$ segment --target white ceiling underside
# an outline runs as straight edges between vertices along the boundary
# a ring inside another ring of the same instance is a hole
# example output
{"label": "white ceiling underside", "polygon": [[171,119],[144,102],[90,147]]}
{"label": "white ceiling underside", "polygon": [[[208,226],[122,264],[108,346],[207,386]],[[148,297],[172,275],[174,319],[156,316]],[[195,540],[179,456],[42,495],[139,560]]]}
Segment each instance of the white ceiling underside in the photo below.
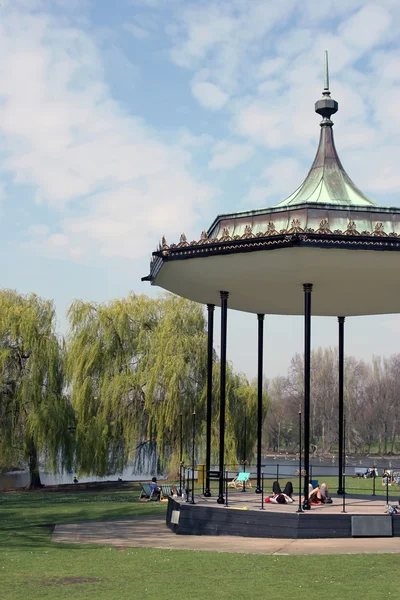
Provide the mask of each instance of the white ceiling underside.
{"label": "white ceiling underside", "polygon": [[304,311],[303,283],[313,283],[312,314],[323,316],[349,316],[400,313],[400,251],[376,251],[295,247],[282,249],[167,261],[162,266],[153,284],[178,295],[202,303],[220,305],[220,290],[229,292],[228,308],[253,313],[292,315],[301,315]]}

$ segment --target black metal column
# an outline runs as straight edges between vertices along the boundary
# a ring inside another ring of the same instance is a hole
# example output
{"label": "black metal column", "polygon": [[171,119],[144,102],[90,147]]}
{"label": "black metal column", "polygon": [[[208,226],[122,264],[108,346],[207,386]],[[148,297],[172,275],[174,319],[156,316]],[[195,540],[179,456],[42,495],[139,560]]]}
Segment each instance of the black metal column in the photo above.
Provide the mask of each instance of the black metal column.
{"label": "black metal column", "polygon": [[221,303],[221,345],[220,368],[220,437],[219,460],[219,493],[217,503],[224,504],[224,469],[225,419],[226,391],[226,358],[227,336],[227,313],[229,292],[224,291],[220,291]]}
{"label": "black metal column", "polygon": [[263,381],[263,344],[264,322],[264,314],[257,314],[258,322],[258,409],[257,413],[258,417],[257,426],[257,486],[255,492],[260,493],[262,492],[261,483],[261,461],[262,439],[262,427]]}
{"label": "black metal column", "polygon": [[194,497],[194,482],[195,460],[195,436],[196,430],[195,419],[196,415],[194,410],[192,414],[192,472],[191,493],[191,504],[195,504]]}
{"label": "black metal column", "polygon": [[215,306],[212,304],[207,304],[208,316],[208,344],[207,367],[207,405],[206,438],[206,486],[204,494],[205,497],[211,497],[210,484],[210,478],[209,474],[210,470],[211,454],[211,434],[212,412],[212,383],[213,361],[213,341],[214,319],[214,310]]}
{"label": "black metal column", "polygon": [[299,416],[299,467],[298,471],[299,475],[299,489],[298,510],[295,512],[301,513],[303,512],[301,500],[302,477],[302,414],[300,409],[298,414]]}
{"label": "black metal column", "polygon": [[183,415],[184,414],[180,413],[180,460],[179,467],[180,487],[180,496],[182,497],[183,493],[182,482],[182,478],[183,458]]}
{"label": "black metal column", "polygon": [[304,382],[304,468],[305,472],[304,481],[304,501],[303,508],[307,510],[310,509],[309,497],[310,467],[310,459],[309,455],[310,445],[310,388],[311,366],[311,296],[313,285],[309,283],[303,285],[304,293]]}
{"label": "black metal column", "polygon": [[339,327],[339,346],[338,350],[339,372],[339,395],[338,418],[339,427],[338,428],[338,445],[339,449],[338,454],[338,488],[337,493],[341,495],[344,493],[343,484],[343,447],[344,433],[343,429],[344,425],[344,325],[345,317],[338,317]]}

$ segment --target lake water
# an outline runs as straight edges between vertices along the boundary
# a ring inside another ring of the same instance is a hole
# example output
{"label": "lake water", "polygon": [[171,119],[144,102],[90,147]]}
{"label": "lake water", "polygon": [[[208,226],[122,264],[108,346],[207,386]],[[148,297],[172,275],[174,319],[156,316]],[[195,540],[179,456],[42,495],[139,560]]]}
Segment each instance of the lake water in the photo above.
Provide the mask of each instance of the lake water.
{"label": "lake water", "polygon": [[[294,477],[298,466],[298,458],[281,456],[268,457],[263,460],[262,470],[266,478]],[[350,476],[354,475],[357,469],[371,467],[374,462],[378,469],[387,468],[400,471],[400,457],[381,458],[373,460],[368,457],[348,457],[346,463],[346,474]],[[151,472],[134,473],[132,467],[128,467],[123,472],[101,478],[93,476],[79,478],[80,483],[108,481],[117,481],[120,477],[125,481],[138,481],[149,480],[155,474]],[[324,476],[337,476],[338,468],[336,459],[320,457],[311,459],[312,477],[317,478]],[[10,473],[0,474],[0,490],[27,486],[29,482],[29,473],[25,471],[19,471]],[[73,483],[74,474],[56,474],[41,472],[41,480],[44,485],[55,485]],[[257,468],[253,463],[252,467],[247,466],[246,470],[255,473]],[[235,474],[236,470],[233,466],[228,469],[230,474]],[[159,474],[157,479],[162,479],[163,475]],[[211,468],[217,470],[216,466]]]}
{"label": "lake water", "polygon": [[[83,483],[107,481],[117,481],[120,477],[125,481],[140,481],[150,479],[154,473],[132,474],[132,468],[128,468],[123,472],[101,478],[93,476],[85,477],[79,477],[79,483]],[[24,487],[29,484],[29,473],[26,471],[16,471],[16,472],[0,474],[0,490],[12,488]],[[56,485],[73,483],[74,475],[65,473],[55,475],[51,473],[42,472],[40,473],[42,485]],[[162,474],[159,478],[163,478]]]}

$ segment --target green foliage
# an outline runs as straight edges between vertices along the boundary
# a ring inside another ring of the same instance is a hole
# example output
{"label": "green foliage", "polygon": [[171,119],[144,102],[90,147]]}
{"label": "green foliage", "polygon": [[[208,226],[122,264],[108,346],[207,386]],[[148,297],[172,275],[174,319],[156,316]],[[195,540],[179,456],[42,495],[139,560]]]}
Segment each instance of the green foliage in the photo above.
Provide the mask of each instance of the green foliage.
{"label": "green foliage", "polygon": [[[237,453],[241,463],[245,458],[247,462],[251,462],[253,457],[257,438],[258,406],[258,398],[256,386],[250,385],[246,377],[242,374],[236,374],[232,373],[232,385],[229,400],[230,414],[235,416],[233,423],[233,436],[238,445]],[[263,390],[262,423],[264,421],[269,405],[269,398],[266,392]],[[244,440],[246,437],[246,446],[244,446]]]}
{"label": "green foliage", "polygon": [[68,312],[71,329],[67,347],[66,371],[68,384],[71,390],[71,402],[76,414],[76,453],[79,470],[84,473],[92,472],[101,476],[121,469],[132,459],[137,440],[146,423],[145,410],[145,382],[142,363],[148,352],[152,334],[158,322],[158,303],[143,296],[131,295],[127,298],[99,305],[77,301],[72,304]]}
{"label": "green foliage", "polygon": [[205,384],[207,352],[206,343],[205,319],[201,305],[170,295],[166,295],[159,299],[160,316],[157,326],[153,333],[147,359],[143,364],[146,377],[146,397],[145,408],[149,415],[148,434],[154,435],[161,450],[170,441],[169,434],[175,432],[179,413],[189,416],[196,408],[200,419],[204,418],[204,408],[198,401]]}
{"label": "green foliage", "polygon": [[48,465],[55,471],[58,465],[67,468],[71,468],[73,446],[69,428],[73,423],[73,413],[63,393],[62,353],[55,331],[55,314],[53,304],[33,294],[22,296],[11,290],[0,290],[0,456],[3,467],[28,461],[31,473],[31,484],[34,477],[38,484],[38,454],[45,458]]}
{"label": "green foliage", "polygon": [[[141,296],[130,295],[127,299],[112,301],[108,305],[74,302],[69,311],[71,330],[67,347],[67,374],[72,404],[76,412],[76,443],[77,461],[80,472],[101,475],[123,469],[133,458],[137,450],[156,445],[161,466],[176,470],[179,462],[180,430],[180,417],[182,413],[184,437],[184,460],[189,460],[193,412],[196,412],[198,443],[204,435],[203,427],[206,417],[207,351],[207,335],[204,311],[202,305],[168,294],[154,300]],[[256,419],[254,408],[255,391],[243,376],[235,374],[228,364],[227,375],[227,393],[226,462],[237,462],[237,432],[243,424],[244,407],[249,404],[250,428]],[[214,393],[213,447],[216,460],[219,438],[218,434],[219,360],[214,355],[213,389]],[[250,447],[254,442],[249,429]]]}
{"label": "green foliage", "polygon": [[[157,449],[161,468],[177,470],[180,446],[180,414],[183,420],[185,463],[191,458],[192,418],[196,412],[197,448],[203,452],[206,414],[207,360],[207,334],[204,310],[201,305],[167,294],[155,299],[133,295],[104,304],[75,301],[68,311],[70,330],[65,348],[61,347],[54,330],[55,316],[53,304],[34,295],[24,296],[5,289],[0,294],[0,465],[11,466],[28,461],[33,484],[40,485],[39,458],[43,458],[54,471],[59,467],[71,470],[73,457],[79,472],[101,476],[123,470],[143,448]],[[225,459],[227,463],[236,463],[240,456],[245,414],[247,418],[248,451],[250,456],[254,448],[257,414],[257,393],[243,375],[236,374],[228,363],[227,367]],[[214,354],[212,443],[213,461],[217,461],[219,444],[219,386],[220,366],[218,357]]]}

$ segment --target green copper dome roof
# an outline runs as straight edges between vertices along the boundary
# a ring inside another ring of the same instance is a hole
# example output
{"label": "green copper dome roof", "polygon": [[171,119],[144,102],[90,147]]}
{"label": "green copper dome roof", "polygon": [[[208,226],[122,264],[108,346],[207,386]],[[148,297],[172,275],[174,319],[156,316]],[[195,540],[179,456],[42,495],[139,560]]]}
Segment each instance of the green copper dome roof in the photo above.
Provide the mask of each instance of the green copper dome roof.
{"label": "green copper dome roof", "polygon": [[311,203],[330,204],[345,206],[375,206],[375,203],[370,200],[360,191],[347,174],[342,165],[336,150],[333,135],[333,123],[330,118],[338,109],[338,103],[330,97],[327,57],[325,52],[325,84],[322,99],[316,103],[315,110],[324,118],[321,122],[321,131],[319,144],[315,159],[307,176],[298,189],[290,196],[275,206],[280,207]]}

